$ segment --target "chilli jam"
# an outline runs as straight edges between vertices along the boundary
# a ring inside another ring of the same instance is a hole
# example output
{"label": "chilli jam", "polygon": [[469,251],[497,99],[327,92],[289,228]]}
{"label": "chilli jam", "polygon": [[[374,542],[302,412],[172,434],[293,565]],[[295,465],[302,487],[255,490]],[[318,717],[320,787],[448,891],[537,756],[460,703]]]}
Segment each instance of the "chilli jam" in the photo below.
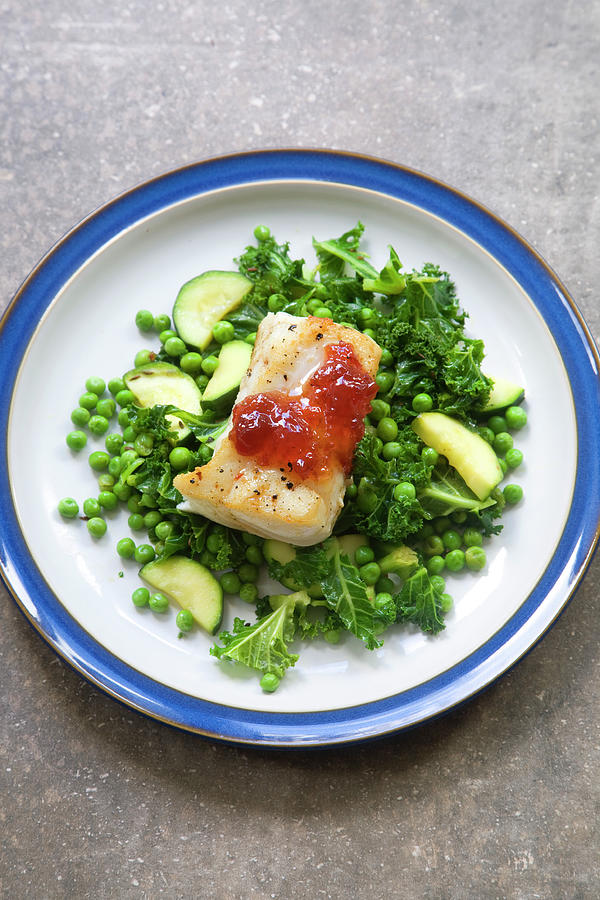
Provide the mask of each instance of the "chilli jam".
{"label": "chilli jam", "polygon": [[364,434],[364,419],[378,390],[376,383],[361,365],[350,343],[340,342],[326,345],[324,349],[325,361],[306,382],[301,394],[291,396],[277,390],[245,397],[234,408],[230,437],[239,455],[253,458],[261,467],[281,469],[290,475],[292,471],[301,478],[318,480],[327,476],[333,466],[340,466],[346,476],[350,473],[355,447]]}

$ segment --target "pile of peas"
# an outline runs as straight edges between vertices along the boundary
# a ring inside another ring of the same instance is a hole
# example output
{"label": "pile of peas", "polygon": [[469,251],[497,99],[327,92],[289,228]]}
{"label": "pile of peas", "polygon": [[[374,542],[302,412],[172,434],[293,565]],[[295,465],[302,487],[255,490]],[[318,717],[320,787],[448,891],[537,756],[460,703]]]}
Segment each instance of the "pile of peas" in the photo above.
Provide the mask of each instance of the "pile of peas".
{"label": "pile of peas", "polygon": [[[129,528],[134,532],[146,532],[150,540],[137,543],[130,537],[120,538],[115,547],[121,560],[133,560],[141,566],[153,561],[162,550],[166,540],[178,533],[177,516],[170,517],[159,512],[154,498],[121,481],[120,476],[137,458],[151,455],[154,442],[153,434],[141,432],[130,422],[126,407],[135,400],[121,378],[111,379],[107,384],[101,377],[89,377],[76,407],[71,414],[71,422],[78,427],[66,435],[66,445],[77,454],[87,446],[88,434],[97,437],[105,436],[104,449],[93,450],[88,457],[89,466],[98,476],[99,493],[83,500],[82,511],[90,536],[99,539],[107,533],[106,515],[121,503],[127,505]],[[158,333],[165,355],[172,358],[185,373],[194,377],[200,390],[204,390],[218,363],[218,355],[214,348],[204,355],[190,351],[172,328],[169,315],[154,316],[147,310],[140,310],[134,319],[140,331]],[[244,533],[245,560],[236,570],[222,575],[220,581],[224,592],[237,595],[252,605],[258,598],[257,580],[263,560],[262,539]],[[152,593],[144,586],[133,591],[132,602],[137,608],[148,607],[155,613],[165,613],[169,607],[169,599],[159,592]],[[214,570],[225,532],[220,525],[211,526],[200,562]],[[193,457],[187,447],[174,447],[167,456],[172,469],[176,472],[189,470]],[[73,497],[65,497],[58,502],[58,511],[65,520],[80,516],[80,505]],[[214,340],[220,347],[235,337],[231,322],[221,321],[213,329]],[[195,621],[188,610],[179,610],[175,621],[181,634],[190,631]],[[133,361],[136,368],[153,362],[159,355],[152,350],[140,350]],[[212,451],[203,445],[196,455],[200,463],[208,462]],[[108,432],[115,418],[122,431]],[[247,340],[252,344],[255,336],[250,335]]]}

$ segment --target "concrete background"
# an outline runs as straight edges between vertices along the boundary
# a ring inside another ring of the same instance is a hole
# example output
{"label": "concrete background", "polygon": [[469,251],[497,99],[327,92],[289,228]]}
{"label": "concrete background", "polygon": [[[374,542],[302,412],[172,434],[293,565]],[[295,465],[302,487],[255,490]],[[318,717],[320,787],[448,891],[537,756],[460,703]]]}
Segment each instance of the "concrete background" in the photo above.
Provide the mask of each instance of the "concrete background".
{"label": "concrete background", "polygon": [[[357,749],[279,754],[214,745],[147,720],[101,695],[58,659],[36,635],[2,588],[0,599],[1,716],[0,727],[0,893],[7,898],[213,897],[218,898],[591,898],[600,895],[598,836],[600,560],[596,559],[572,604],[543,642],[506,677],[467,707],[428,727]],[[45,250],[81,217],[114,195],[159,172],[211,155],[252,148],[294,146],[339,148],[377,155],[427,171],[482,201],[517,228],[559,272],[598,339],[600,129],[599,125],[600,4],[596,2],[392,2],[388,0],[284,0],[262,3],[154,2],[0,1],[0,183],[1,309]]]}

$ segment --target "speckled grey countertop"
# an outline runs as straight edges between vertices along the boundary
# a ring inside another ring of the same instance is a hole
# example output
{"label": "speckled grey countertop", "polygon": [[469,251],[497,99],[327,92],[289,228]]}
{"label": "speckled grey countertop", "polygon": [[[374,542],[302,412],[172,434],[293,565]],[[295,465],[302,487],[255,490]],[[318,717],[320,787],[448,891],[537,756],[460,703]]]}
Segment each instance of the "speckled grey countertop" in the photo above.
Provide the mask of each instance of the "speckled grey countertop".
{"label": "speckled grey countertop", "polygon": [[[283,754],[218,746],[146,719],[99,693],[52,653],[1,588],[0,893],[6,898],[235,897],[593,898],[600,893],[598,833],[600,562],[596,559],[571,605],[542,643],[507,676],[467,706],[424,728],[361,748]],[[221,153],[268,146],[330,147],[378,155],[430,173],[477,198],[517,228],[558,271],[598,339],[600,129],[599,124],[600,5],[596,2],[428,2],[282,0],[248,7],[243,2],[75,2],[0,3],[0,179],[1,309],[46,249],[85,214],[117,193],[169,168]]]}

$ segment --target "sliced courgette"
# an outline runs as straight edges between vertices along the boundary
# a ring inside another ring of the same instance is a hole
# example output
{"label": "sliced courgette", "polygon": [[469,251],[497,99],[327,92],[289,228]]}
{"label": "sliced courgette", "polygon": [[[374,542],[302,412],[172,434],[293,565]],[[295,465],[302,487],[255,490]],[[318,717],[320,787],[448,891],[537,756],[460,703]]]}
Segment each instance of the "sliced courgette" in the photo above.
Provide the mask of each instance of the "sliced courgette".
{"label": "sliced courgette", "polygon": [[[171,405],[198,416],[201,411],[201,393],[193,378],[183,372],[174,365],[164,362],[154,362],[129,371],[123,377],[126,386],[133,393],[136,405],[143,407],[150,407],[158,405]],[[189,430],[174,414],[167,416],[180,441],[189,434]]]}
{"label": "sliced courgette", "polygon": [[470,430],[456,420],[442,413],[436,412],[427,412],[417,415],[412,424],[413,429],[425,444],[446,457],[450,465],[456,469],[468,486],[480,500],[485,500],[503,477],[503,473],[494,450],[481,436]]}
{"label": "sliced courgette", "polygon": [[228,313],[239,305],[244,297],[252,289],[252,282],[239,273],[223,271],[208,271],[183,284],[177,296],[173,309],[173,321],[179,335],[187,344],[202,350],[211,342],[213,326]]}
{"label": "sliced courgette", "polygon": [[493,384],[488,401],[484,409],[486,415],[502,410],[512,405],[520,403],[524,397],[524,389],[520,385],[498,376],[492,377]]}
{"label": "sliced courgette", "polygon": [[223,593],[220,584],[208,569],[199,563],[186,557],[174,555],[166,559],[153,561],[145,565],[140,572],[140,577],[148,584],[176,602],[180,607],[189,611],[198,625],[210,634],[214,634],[219,628],[223,613]]}
{"label": "sliced courgette", "polygon": [[234,403],[238,393],[241,381],[248,369],[252,353],[252,346],[243,341],[234,340],[224,344],[219,355],[219,364],[211,378],[202,396],[202,406],[220,415],[228,414]]}

